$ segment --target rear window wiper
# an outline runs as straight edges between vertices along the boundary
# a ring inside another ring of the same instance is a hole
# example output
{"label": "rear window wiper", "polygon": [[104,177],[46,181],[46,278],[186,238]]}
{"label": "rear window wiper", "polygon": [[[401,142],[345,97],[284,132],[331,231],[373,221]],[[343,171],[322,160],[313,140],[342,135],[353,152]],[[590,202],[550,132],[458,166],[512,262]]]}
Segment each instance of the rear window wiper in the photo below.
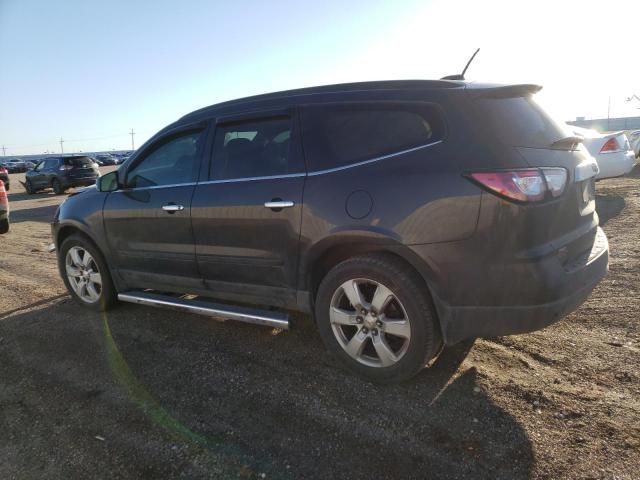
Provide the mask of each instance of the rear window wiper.
{"label": "rear window wiper", "polygon": [[552,143],[551,146],[552,149],[565,150],[575,150],[578,146],[584,139],[584,137],[575,135],[573,136],[568,136],[558,140]]}

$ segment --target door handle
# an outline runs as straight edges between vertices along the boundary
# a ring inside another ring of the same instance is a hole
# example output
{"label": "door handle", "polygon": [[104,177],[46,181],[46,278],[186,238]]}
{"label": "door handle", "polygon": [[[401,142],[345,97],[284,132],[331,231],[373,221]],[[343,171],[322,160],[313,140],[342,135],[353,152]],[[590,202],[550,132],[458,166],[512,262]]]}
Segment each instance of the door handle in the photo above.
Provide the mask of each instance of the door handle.
{"label": "door handle", "polygon": [[175,212],[184,210],[184,206],[183,205],[179,205],[172,203],[169,204],[161,206],[163,210],[169,213],[175,213]]}
{"label": "door handle", "polygon": [[276,198],[264,203],[264,208],[269,208],[275,211],[280,211],[284,208],[289,208],[294,206],[294,202],[292,201],[287,201]]}

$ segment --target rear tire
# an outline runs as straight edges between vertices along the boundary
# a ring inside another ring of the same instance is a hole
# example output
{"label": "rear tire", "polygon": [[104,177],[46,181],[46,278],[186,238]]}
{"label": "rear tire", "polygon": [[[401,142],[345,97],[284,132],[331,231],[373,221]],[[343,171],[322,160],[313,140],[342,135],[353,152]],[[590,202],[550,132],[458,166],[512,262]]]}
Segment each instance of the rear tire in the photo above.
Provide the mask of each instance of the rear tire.
{"label": "rear tire", "polygon": [[114,305],[117,299],[117,293],[113,284],[108,267],[99,249],[86,237],[80,234],[72,234],[61,243],[58,259],[59,270],[67,289],[76,302],[84,307],[97,311],[105,311]]}
{"label": "rear tire", "polygon": [[320,334],[329,351],[351,370],[377,383],[397,383],[413,377],[436,355],[441,346],[441,336],[434,309],[424,281],[407,265],[390,255],[367,255],[346,260],[330,270],[319,286],[315,304],[315,312]]}
{"label": "rear tire", "polygon": [[0,234],[4,234],[8,233],[10,228],[10,224],[9,220],[5,218],[5,219],[0,220]]}
{"label": "rear tire", "polygon": [[58,179],[54,179],[52,182],[52,188],[55,194],[59,195],[64,193],[65,190]]}

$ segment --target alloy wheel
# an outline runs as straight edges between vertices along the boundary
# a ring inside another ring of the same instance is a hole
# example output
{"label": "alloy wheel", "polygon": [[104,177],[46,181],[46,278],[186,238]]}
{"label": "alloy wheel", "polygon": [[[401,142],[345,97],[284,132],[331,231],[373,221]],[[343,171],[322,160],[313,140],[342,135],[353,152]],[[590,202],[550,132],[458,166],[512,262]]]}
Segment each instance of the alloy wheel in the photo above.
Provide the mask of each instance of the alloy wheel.
{"label": "alloy wheel", "polygon": [[370,279],[359,278],[346,281],[334,292],[330,307],[330,321],[335,338],[347,354],[359,363],[372,367],[388,367],[397,363],[405,354],[408,348],[411,336],[410,320],[400,300],[390,289],[381,283]]}
{"label": "alloy wheel", "polygon": [[81,247],[77,246],[73,246],[68,250],[65,260],[65,267],[68,280],[71,287],[77,296],[83,301],[87,303],[94,303],[99,300],[102,290],[102,278],[97,263],[88,251]]}

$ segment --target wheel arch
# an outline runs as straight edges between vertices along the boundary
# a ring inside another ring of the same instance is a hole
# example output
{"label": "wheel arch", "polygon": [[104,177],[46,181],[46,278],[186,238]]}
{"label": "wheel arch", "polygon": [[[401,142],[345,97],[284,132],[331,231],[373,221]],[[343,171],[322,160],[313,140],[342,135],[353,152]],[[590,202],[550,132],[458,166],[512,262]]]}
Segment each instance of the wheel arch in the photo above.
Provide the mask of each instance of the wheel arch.
{"label": "wheel arch", "polygon": [[[415,272],[418,279],[422,281],[433,302],[437,317],[439,317],[439,307],[437,303],[437,297],[433,293],[433,289],[437,282],[435,271],[426,261],[419,256],[409,247],[389,238],[383,239],[373,239],[367,236],[340,236],[327,239],[313,248],[307,256],[307,260],[303,264],[302,290],[309,292],[309,298],[312,312],[317,291],[321,281],[331,269],[343,261],[353,257],[369,254],[387,255],[393,257]],[[441,328],[439,318],[437,320]]]}
{"label": "wheel arch", "polygon": [[76,233],[79,233],[85,237],[93,243],[100,251],[104,256],[104,252],[100,245],[93,236],[89,233],[88,228],[79,222],[75,222],[71,223],[66,223],[62,225],[58,226],[56,233],[55,244],[58,251],[65,239]]}
{"label": "wheel arch", "polygon": [[75,234],[79,234],[93,244],[93,245],[103,257],[114,285],[117,291],[120,291],[122,287],[120,279],[117,275],[117,272],[108,260],[109,256],[109,252],[105,245],[98,241],[95,236],[90,233],[90,229],[82,223],[77,221],[66,220],[64,224],[60,225],[56,229],[55,237],[54,241],[56,249],[59,253],[62,244],[66,239]]}

